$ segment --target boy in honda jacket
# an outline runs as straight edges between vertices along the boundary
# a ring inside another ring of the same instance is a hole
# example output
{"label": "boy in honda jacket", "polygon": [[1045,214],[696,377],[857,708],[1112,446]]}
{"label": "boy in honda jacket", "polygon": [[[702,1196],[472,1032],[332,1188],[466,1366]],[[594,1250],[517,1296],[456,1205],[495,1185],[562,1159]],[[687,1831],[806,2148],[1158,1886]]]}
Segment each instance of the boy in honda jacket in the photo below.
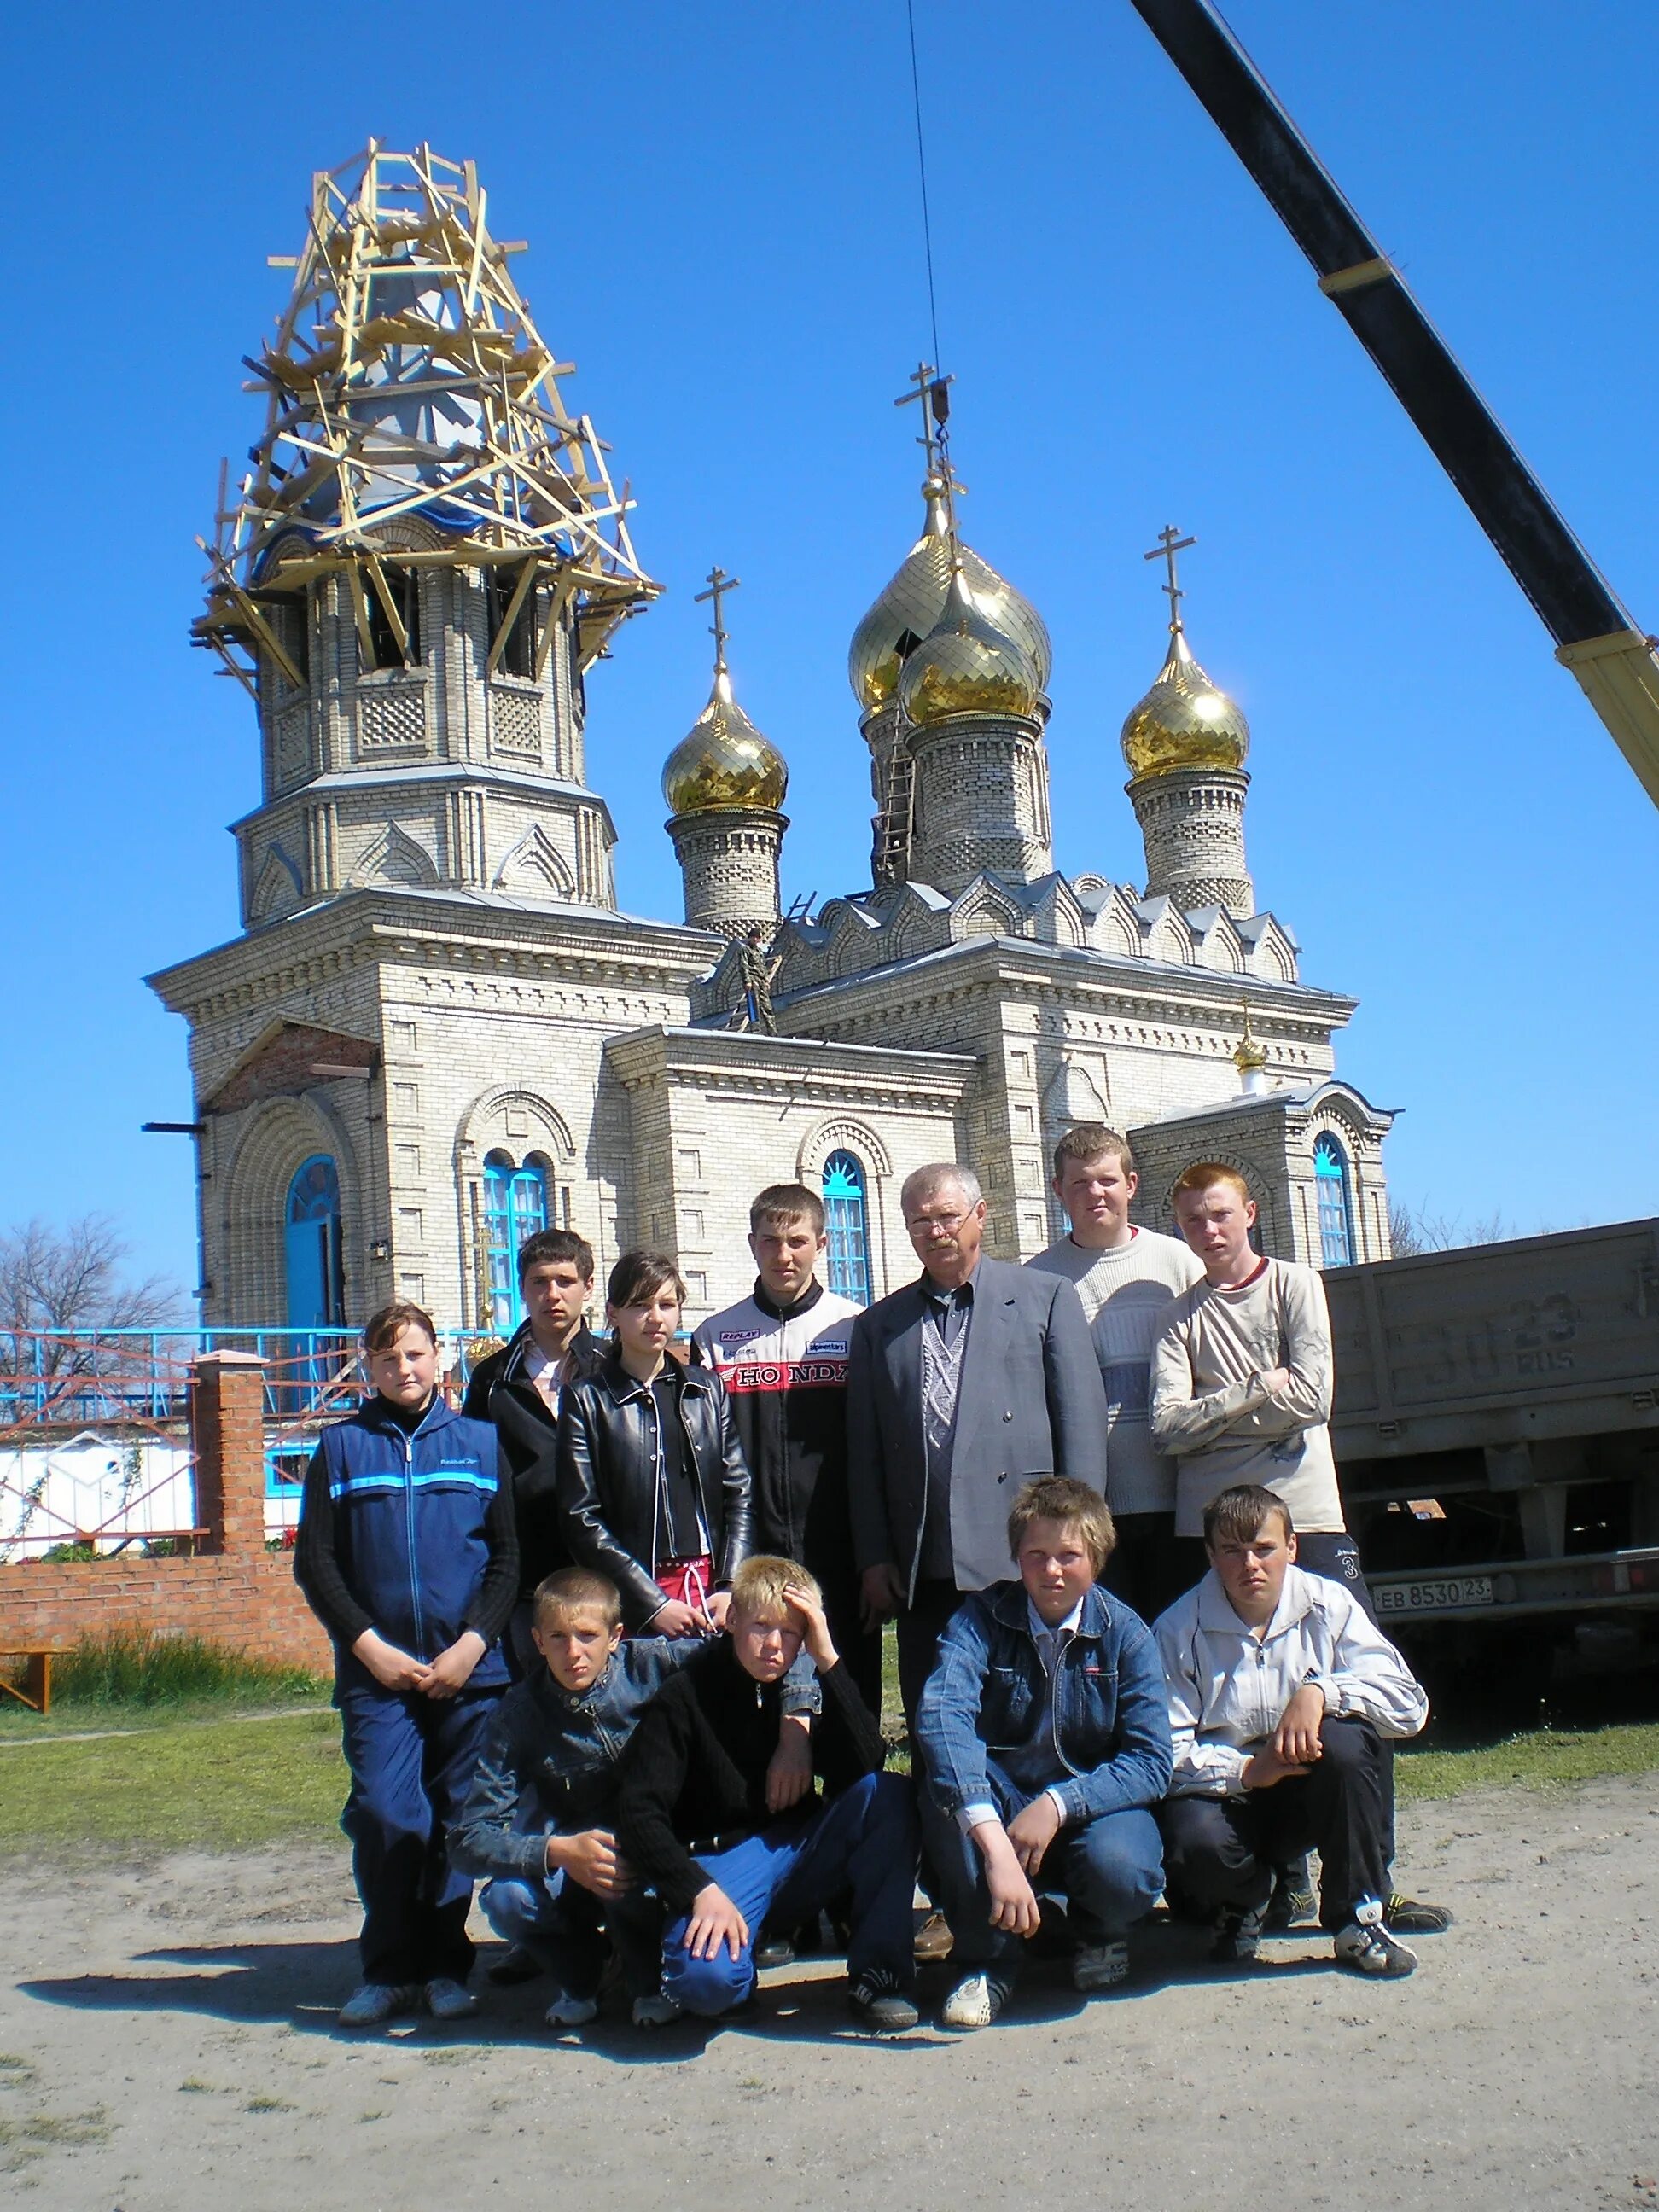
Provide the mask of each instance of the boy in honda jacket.
{"label": "boy in honda jacket", "polygon": [[354,1873],[364,1913],[361,1946],[363,1981],[339,2014],[345,2027],[374,2027],[422,2001],[435,2019],[459,2020],[476,2008],[466,1985],[474,1949],[465,1930],[472,1886],[448,1863],[445,1829],[460,1813],[488,1718],[508,1678],[498,1642],[517,1596],[518,1564],[512,1501],[493,1428],[454,1413],[436,1391],[438,1357],[434,1324],[419,1306],[399,1302],[374,1314],[362,1340],[374,1393],[356,1414],[324,1431],[307,1477],[295,1555],[295,1577],[336,1647],[336,1693],[352,1787],[341,1823],[354,1845]]}

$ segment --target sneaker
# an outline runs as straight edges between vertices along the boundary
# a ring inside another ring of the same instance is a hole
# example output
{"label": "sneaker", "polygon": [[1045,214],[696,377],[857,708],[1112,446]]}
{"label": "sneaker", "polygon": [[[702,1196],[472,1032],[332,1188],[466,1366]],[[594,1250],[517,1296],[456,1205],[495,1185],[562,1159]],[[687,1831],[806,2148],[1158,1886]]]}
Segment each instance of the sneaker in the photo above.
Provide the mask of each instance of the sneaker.
{"label": "sneaker", "polygon": [[447,2022],[459,2021],[473,2015],[477,2010],[477,1997],[453,1978],[442,1977],[432,1979],[425,1984],[424,1996],[427,2010],[434,2020]]}
{"label": "sneaker", "polygon": [[1219,1965],[1247,1964],[1256,1959],[1267,1909],[1263,1907],[1249,1911],[1224,1911],[1216,1923],[1215,1936],[1208,1956],[1211,1963]]}
{"label": "sneaker", "polygon": [[915,1934],[913,1955],[920,1964],[941,1960],[950,1956],[954,1940],[947,1921],[942,1911],[931,1911]]}
{"label": "sneaker", "polygon": [[571,2029],[586,2026],[597,2018],[599,2008],[596,1998],[562,1993],[547,2008],[544,2016],[545,2025],[553,2029]]}
{"label": "sneaker", "polygon": [[540,1977],[544,1970],[540,1962],[522,1945],[515,1943],[508,1946],[501,1957],[486,1969],[486,1978],[494,1985],[502,1987],[514,1986]]}
{"label": "sneaker", "polygon": [[962,2031],[979,2030],[994,2023],[1004,2008],[1012,1986],[1011,1979],[988,1971],[978,1971],[963,1977],[949,1993],[941,2009],[941,2025],[947,2028]]}
{"label": "sneaker", "polygon": [[1418,1936],[1444,1933],[1454,1924],[1454,1916],[1444,1907],[1391,1893],[1385,1905],[1384,1917],[1391,1932]]}
{"label": "sneaker", "polygon": [[670,2026],[683,2017],[682,2008],[664,1992],[657,1991],[635,1997],[632,2007],[631,2018],[635,2027],[653,2029]]}
{"label": "sneaker", "polygon": [[1396,1940],[1385,1923],[1383,1903],[1375,1898],[1362,1899],[1356,1908],[1354,1920],[1336,1934],[1333,1941],[1336,1964],[1353,1972],[1376,1978],[1402,1978],[1412,1974],[1417,1964],[1416,1954]]}
{"label": "sneaker", "polygon": [[1308,1862],[1305,1856],[1290,1864],[1275,1869],[1273,1892],[1261,1922],[1261,1933],[1282,1933],[1299,1923],[1310,1923],[1316,1918],[1319,1903],[1310,1876]]}
{"label": "sneaker", "polygon": [[1072,1960],[1072,1978],[1074,1989],[1082,1994],[1096,1994],[1125,1983],[1129,1972],[1128,1946],[1123,1939],[1109,1939],[1097,1942],[1079,1942],[1074,1948]]}
{"label": "sneaker", "polygon": [[392,1985],[368,1983],[360,1986],[338,2012],[338,2024],[343,2027],[353,2029],[375,2027],[414,2007],[420,1991],[412,1985]]}
{"label": "sneaker", "polygon": [[887,1969],[866,1968],[850,1986],[848,1993],[849,2008],[860,2023],[875,2033],[902,2032],[917,2027],[920,2016],[916,2007],[902,1990],[896,1975]]}

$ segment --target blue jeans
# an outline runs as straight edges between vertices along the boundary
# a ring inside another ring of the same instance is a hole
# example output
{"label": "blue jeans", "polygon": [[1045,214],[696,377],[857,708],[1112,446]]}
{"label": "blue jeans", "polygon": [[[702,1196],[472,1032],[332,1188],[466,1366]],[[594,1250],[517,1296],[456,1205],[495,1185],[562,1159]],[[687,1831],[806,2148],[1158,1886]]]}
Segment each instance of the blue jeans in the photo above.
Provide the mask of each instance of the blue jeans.
{"label": "blue jeans", "polygon": [[[1032,1886],[1037,1892],[1066,1898],[1070,1926],[1079,1939],[1091,1943],[1121,1938],[1154,1907],[1163,1887],[1163,1852],[1158,1825],[1149,1809],[1136,1808],[1100,1815],[1085,1824],[1062,1827],[1050,1844]],[[990,1926],[992,1904],[981,1852],[953,1816],[945,1814],[925,1788],[921,1800],[923,1836],[936,1886],[936,1900],[945,1914],[953,1936],[952,1964],[962,1968],[1015,1963],[1024,1954],[1024,1938]],[[1006,1827],[1030,1799],[994,1762],[987,1762],[992,1797]]]}
{"label": "blue jeans", "polygon": [[864,1777],[828,1803],[785,1816],[730,1850],[699,1860],[708,1877],[732,1900],[749,1926],[750,1936],[734,1961],[723,1944],[713,1959],[695,1959],[684,1946],[690,1915],[681,1915],[664,1931],[661,1990],[688,2012],[714,2018],[744,2000],[755,1984],[752,1944],[769,1912],[784,1926],[798,1924],[850,1887],[852,1904],[848,1972],[854,1982],[866,1969],[885,1969],[902,1989],[914,1984],[912,1905],[918,1851],[912,1788],[902,1777],[877,1774]]}
{"label": "blue jeans", "polygon": [[521,1946],[551,1975],[564,1995],[584,1999],[596,1996],[610,1950],[614,1948],[630,1996],[647,1995],[657,1988],[662,1909],[653,1895],[638,1887],[603,1900],[560,1870],[538,1881],[498,1877],[485,1884],[478,1905],[495,1932],[502,1941]]}
{"label": "blue jeans", "polygon": [[360,1946],[364,1979],[380,1984],[409,1984],[447,1977],[464,1982],[471,1971],[474,1948],[465,1932],[473,1883],[449,1866],[445,1833],[463,1809],[487,1722],[502,1694],[499,1688],[463,1692],[450,1700],[432,1700],[419,1693],[351,1686],[336,1692],[352,1787],[340,1824],[353,1844],[353,1874],[364,1912]]}

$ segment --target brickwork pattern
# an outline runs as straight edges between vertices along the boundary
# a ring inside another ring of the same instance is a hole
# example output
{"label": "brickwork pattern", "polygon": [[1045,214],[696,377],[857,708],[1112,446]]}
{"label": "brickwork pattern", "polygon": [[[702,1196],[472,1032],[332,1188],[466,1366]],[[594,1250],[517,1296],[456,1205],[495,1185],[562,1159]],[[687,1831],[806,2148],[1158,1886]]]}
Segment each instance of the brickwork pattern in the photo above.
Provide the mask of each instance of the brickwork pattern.
{"label": "brickwork pattern", "polygon": [[682,872],[686,926],[738,938],[758,923],[769,937],[780,915],[780,853],[788,819],[775,810],[730,808],[699,814],[676,815],[665,825]]}
{"label": "brickwork pattern", "polygon": [[294,1584],[290,1554],[265,1552],[264,1529],[263,1364],[256,1360],[220,1355],[198,1362],[191,1393],[198,1522],[207,1531],[196,1558],[0,1565],[0,1645],[65,1650],[83,1638],[124,1631],[195,1637],[257,1658],[327,1672],[332,1665],[329,1641]]}
{"label": "brickwork pattern", "polygon": [[1142,832],[1146,858],[1148,896],[1168,895],[1184,914],[1217,902],[1235,916],[1249,916],[1255,911],[1255,898],[1245,858],[1243,812],[1249,780],[1245,773],[1220,770],[1182,770],[1133,780],[1127,787]]}
{"label": "brickwork pattern", "polygon": [[1030,882],[1053,870],[1048,799],[1048,766],[1037,725],[1006,718],[961,716],[930,730],[912,732],[909,741],[915,763],[914,821],[908,877],[948,892],[961,889],[982,871],[992,870],[1019,882]]}

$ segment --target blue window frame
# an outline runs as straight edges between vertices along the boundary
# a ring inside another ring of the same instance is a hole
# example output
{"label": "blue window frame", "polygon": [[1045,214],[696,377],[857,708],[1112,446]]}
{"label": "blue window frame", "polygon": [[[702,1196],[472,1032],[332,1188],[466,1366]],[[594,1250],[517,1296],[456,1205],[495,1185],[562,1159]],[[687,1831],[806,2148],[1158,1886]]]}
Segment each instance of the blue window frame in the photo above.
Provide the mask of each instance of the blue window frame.
{"label": "blue window frame", "polygon": [[1315,1141],[1314,1158],[1318,1221],[1323,1267],[1343,1267],[1353,1264],[1355,1260],[1349,1168],[1340,1145],[1329,1133],[1321,1133]]}
{"label": "blue window frame", "polygon": [[344,1306],[338,1176],[336,1163],[330,1156],[319,1154],[304,1160],[289,1183],[284,1217],[285,1304],[287,1326],[299,1329],[343,1325]]}
{"label": "blue window frame", "polygon": [[517,1255],[523,1243],[548,1226],[548,1179],[545,1164],[533,1158],[517,1166],[508,1153],[497,1150],[487,1155],[484,1163],[484,1219],[490,1323],[497,1334],[510,1334],[525,1318],[518,1278]]}
{"label": "blue window frame", "polygon": [[826,1158],[822,1171],[822,1190],[825,1210],[828,1287],[864,1306],[872,1300],[866,1175],[862,1163],[850,1151],[838,1150]]}

